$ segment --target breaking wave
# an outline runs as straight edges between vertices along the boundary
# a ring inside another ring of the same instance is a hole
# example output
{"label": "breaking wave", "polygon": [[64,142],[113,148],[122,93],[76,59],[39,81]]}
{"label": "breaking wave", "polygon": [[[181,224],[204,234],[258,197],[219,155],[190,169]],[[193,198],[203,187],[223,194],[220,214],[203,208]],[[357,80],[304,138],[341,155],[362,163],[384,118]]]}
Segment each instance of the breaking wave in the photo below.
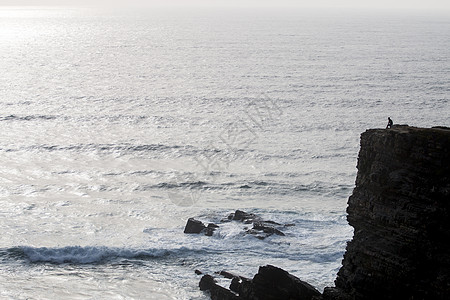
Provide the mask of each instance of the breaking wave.
{"label": "breaking wave", "polygon": [[100,246],[69,246],[58,248],[37,247],[23,246],[0,250],[0,256],[18,259],[26,260],[32,263],[37,263],[42,262],[46,263],[63,264],[67,263],[72,264],[90,264],[107,263],[112,261],[126,259],[147,260],[181,254],[188,252],[195,251],[184,247],[176,249],[133,249],[119,248]]}

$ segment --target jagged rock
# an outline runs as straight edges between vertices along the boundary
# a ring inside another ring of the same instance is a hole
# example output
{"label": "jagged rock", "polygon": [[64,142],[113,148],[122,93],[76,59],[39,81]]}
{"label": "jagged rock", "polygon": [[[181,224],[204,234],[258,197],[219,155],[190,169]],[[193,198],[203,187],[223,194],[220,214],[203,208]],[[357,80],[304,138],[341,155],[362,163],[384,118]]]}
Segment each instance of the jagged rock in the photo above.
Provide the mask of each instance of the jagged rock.
{"label": "jagged rock", "polygon": [[270,265],[260,267],[258,272],[253,278],[249,296],[253,296],[253,299],[287,299],[310,300],[315,296],[320,296],[320,292],[316,290],[313,286],[288,273],[287,271]]}
{"label": "jagged rock", "polygon": [[333,300],[352,300],[352,298],[347,294],[341,290],[336,288],[328,287],[327,286],[324,290],[322,297],[322,299]]}
{"label": "jagged rock", "polygon": [[219,226],[215,224],[211,223],[209,223],[207,227],[204,230],[205,235],[208,236],[212,236],[214,231],[218,228],[219,228]]}
{"label": "jagged rock", "polygon": [[253,223],[253,228],[246,231],[247,234],[251,234],[260,239],[264,239],[274,234],[280,235],[281,236],[285,236],[285,234],[276,228],[275,229],[274,224],[282,225],[272,221],[257,221]]}
{"label": "jagged rock", "polygon": [[[274,226],[283,227],[295,226],[295,224],[289,224],[283,225],[274,221],[268,220],[264,220],[260,217],[254,214],[245,212],[240,210],[236,210],[235,212],[231,214],[225,219],[220,222],[227,222],[236,221],[241,222],[245,224],[253,224],[253,229],[247,229],[247,227],[244,227],[245,233],[251,234],[260,239],[264,239],[272,234],[276,234],[282,236],[286,235],[279,229]],[[190,218],[187,223],[185,228],[184,233],[203,233],[208,236],[212,236],[214,231],[220,226],[216,224],[210,223],[206,226],[200,221],[193,218]]]}
{"label": "jagged rock", "polygon": [[214,231],[220,226],[217,225],[209,222],[208,226],[206,226],[200,221],[193,218],[189,218],[185,227],[184,232],[184,233],[189,234],[196,234],[203,233],[208,236],[212,236]]}
{"label": "jagged rock", "polygon": [[239,294],[239,288],[242,283],[242,280],[238,277],[233,277],[229,288],[230,290],[238,294]]}
{"label": "jagged rock", "polygon": [[239,299],[237,295],[236,295],[231,291],[217,284],[216,280],[213,277],[209,275],[204,275],[201,279],[199,284],[200,290],[205,291],[209,291],[212,300],[237,300]]}
{"label": "jagged rock", "polygon": [[325,288],[323,299],[343,300],[354,299],[449,299],[450,291],[450,215],[450,130],[441,127],[430,129],[417,128],[405,126],[395,126],[387,130],[369,130],[362,134],[358,163],[358,171],[355,188],[348,202],[348,220],[350,225],[354,227],[354,235],[352,241],[348,243],[342,266],[335,282],[336,288]]}
{"label": "jagged rock", "polygon": [[267,225],[269,224],[273,224],[274,223],[264,222],[257,222],[253,223],[253,229],[263,231],[264,233],[271,234],[276,234],[281,236],[285,236],[285,234],[271,225]]}
{"label": "jagged rock", "polygon": [[201,279],[199,283],[199,289],[203,291],[212,289],[216,284],[216,280],[210,275],[204,275]]}
{"label": "jagged rock", "polygon": [[217,284],[213,277],[206,275],[200,280],[200,289],[210,291],[212,300],[226,300],[230,299],[251,300],[284,300],[288,299],[305,300],[311,300],[322,295],[316,289],[307,283],[279,268],[269,265],[260,267],[258,272],[252,280],[223,271],[220,274],[227,278],[232,278],[229,290],[222,287]]}
{"label": "jagged rock", "polygon": [[260,239],[264,239],[272,234],[276,234],[282,236],[286,235],[278,229],[273,226],[277,226],[275,225],[282,226],[278,223],[270,220],[262,220],[262,218],[254,214],[248,213],[240,210],[236,210],[235,213],[230,214],[228,218],[232,220],[240,221],[246,224],[253,224],[253,228],[245,231],[247,234],[251,234]]}
{"label": "jagged rock", "polygon": [[219,276],[220,275],[226,278],[230,279],[237,278],[235,277],[239,278],[239,276],[234,274],[227,271],[225,271],[223,270],[219,272]]}
{"label": "jagged rock", "polygon": [[230,214],[228,218],[233,220],[240,221],[244,223],[249,224],[253,223],[253,222],[261,220],[261,218],[260,217],[255,215],[255,214],[245,212],[240,210],[236,210],[235,213]]}
{"label": "jagged rock", "polygon": [[185,227],[184,232],[184,233],[189,234],[193,233],[196,234],[197,234],[203,231],[206,227],[202,222],[193,218],[189,218]]}

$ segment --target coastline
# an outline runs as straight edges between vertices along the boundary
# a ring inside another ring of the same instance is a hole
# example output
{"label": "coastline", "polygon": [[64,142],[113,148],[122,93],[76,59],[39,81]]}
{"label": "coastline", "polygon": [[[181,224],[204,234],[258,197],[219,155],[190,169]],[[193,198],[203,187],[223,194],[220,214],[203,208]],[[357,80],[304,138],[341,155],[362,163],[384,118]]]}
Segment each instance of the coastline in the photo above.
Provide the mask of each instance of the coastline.
{"label": "coastline", "polygon": [[[358,170],[355,189],[349,199],[347,211],[349,224],[355,229],[353,238],[348,244],[334,287],[326,287],[322,294],[309,284],[275,266],[261,266],[258,273],[251,279],[223,271],[217,274],[232,280],[229,289],[220,286],[212,275],[203,275],[199,289],[209,291],[212,300],[235,299],[297,299],[301,300],[390,299],[445,299],[450,292],[450,247],[446,241],[450,234],[450,152],[450,128],[445,127],[421,128],[411,127],[407,125],[395,125],[389,129],[369,129],[361,135],[361,147],[358,159]],[[202,275],[201,271],[196,271],[197,275]]]}

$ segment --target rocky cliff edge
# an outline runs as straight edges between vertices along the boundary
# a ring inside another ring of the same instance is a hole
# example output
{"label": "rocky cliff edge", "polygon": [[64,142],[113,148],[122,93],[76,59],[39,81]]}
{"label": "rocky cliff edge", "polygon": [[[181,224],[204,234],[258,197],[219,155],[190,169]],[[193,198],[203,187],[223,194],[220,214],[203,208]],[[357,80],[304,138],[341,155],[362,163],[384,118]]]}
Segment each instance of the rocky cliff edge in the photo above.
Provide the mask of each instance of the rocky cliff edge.
{"label": "rocky cliff edge", "polygon": [[349,224],[354,227],[354,237],[348,244],[341,268],[335,282],[337,288],[327,288],[324,292],[323,299],[449,299],[450,293],[450,128],[436,127],[427,129],[404,126],[395,126],[390,129],[376,129],[368,130],[361,135],[361,146],[358,159],[356,186],[349,199],[347,211]]}
{"label": "rocky cliff edge", "polygon": [[[213,300],[280,300],[284,299],[315,300],[403,299],[414,300],[423,299],[438,300],[450,299],[450,128],[436,127],[427,129],[398,125],[388,129],[369,129],[361,135],[361,146],[358,159],[356,185],[349,199],[347,211],[349,224],[354,227],[354,238],[348,243],[342,264],[335,282],[335,287],[325,288],[323,295],[305,282],[274,266],[262,267],[252,280],[226,272],[221,272],[221,276],[228,276],[232,281],[229,289],[219,286],[211,275],[204,275],[200,283],[200,289],[209,291]],[[210,228],[201,223],[200,230]]]}

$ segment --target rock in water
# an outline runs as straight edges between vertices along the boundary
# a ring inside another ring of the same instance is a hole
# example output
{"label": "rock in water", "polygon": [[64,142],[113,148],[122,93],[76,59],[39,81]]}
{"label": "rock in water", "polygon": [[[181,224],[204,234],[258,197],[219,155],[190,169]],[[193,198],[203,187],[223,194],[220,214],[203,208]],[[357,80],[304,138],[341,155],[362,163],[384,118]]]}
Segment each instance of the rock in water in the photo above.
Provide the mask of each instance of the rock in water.
{"label": "rock in water", "polygon": [[[253,228],[245,231],[246,234],[251,234],[260,239],[264,239],[269,236],[276,234],[282,236],[286,236],[283,232],[274,226],[285,227],[294,226],[294,224],[287,224],[283,226],[282,224],[269,220],[262,220],[259,216],[239,210],[236,210],[235,213],[231,213],[226,219],[222,220],[222,222],[229,222],[234,221],[241,222],[245,224],[253,224]],[[185,227],[184,233],[203,233],[207,236],[212,236],[215,230],[219,228],[219,225],[213,223],[209,223],[207,227],[200,221],[193,218],[189,218],[187,223]]]}
{"label": "rock in water", "polygon": [[314,287],[283,270],[277,267],[267,265],[259,268],[259,271],[252,280],[222,270],[219,274],[232,280],[229,290],[217,284],[216,280],[212,276],[208,275],[203,276],[199,284],[201,290],[206,290],[210,291],[212,300],[236,300],[240,299],[245,300],[288,300],[292,299],[299,300],[310,300],[319,299],[321,295]]}
{"label": "rock in water", "polygon": [[211,290],[216,284],[216,280],[210,275],[204,275],[201,279],[199,283],[199,286],[200,290],[204,291],[207,290]]}
{"label": "rock in water", "polygon": [[268,234],[276,234],[281,236],[285,236],[285,234],[279,230],[273,227],[272,223],[266,222],[257,222],[253,223],[253,229],[256,230],[260,230]]}
{"label": "rock in water", "polygon": [[239,300],[238,296],[229,290],[217,284],[216,280],[211,276],[209,275],[204,275],[201,279],[199,284],[200,290],[205,291],[209,291],[212,300]]}
{"label": "rock in water", "polygon": [[443,128],[424,129],[405,126],[394,126],[388,130],[369,130],[361,135],[361,147],[358,160],[358,171],[355,188],[348,202],[348,221],[354,228],[354,237],[348,244],[341,269],[336,280],[336,288],[325,288],[323,299],[449,299],[450,293],[450,130]]}
{"label": "rock in water", "polygon": [[261,218],[259,216],[253,215],[255,214],[245,212],[240,210],[236,210],[235,213],[230,214],[228,217],[230,219],[243,222],[247,224],[254,223],[252,222],[259,221]]}
{"label": "rock in water", "polygon": [[184,232],[185,233],[193,233],[197,234],[203,231],[206,227],[202,222],[193,218],[189,218],[185,227]]}
{"label": "rock in water", "polygon": [[246,286],[250,288],[245,292],[245,286],[239,295],[244,297],[243,298],[266,300],[285,299],[310,300],[321,295],[314,287],[309,284],[290,274],[286,271],[277,267],[271,265],[261,266],[258,272],[254,277],[251,285],[247,284]]}
{"label": "rock in water", "polygon": [[205,229],[205,235],[208,236],[212,236],[214,231],[218,228],[219,228],[219,226],[213,223],[209,223],[207,227]]}

